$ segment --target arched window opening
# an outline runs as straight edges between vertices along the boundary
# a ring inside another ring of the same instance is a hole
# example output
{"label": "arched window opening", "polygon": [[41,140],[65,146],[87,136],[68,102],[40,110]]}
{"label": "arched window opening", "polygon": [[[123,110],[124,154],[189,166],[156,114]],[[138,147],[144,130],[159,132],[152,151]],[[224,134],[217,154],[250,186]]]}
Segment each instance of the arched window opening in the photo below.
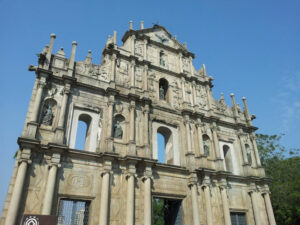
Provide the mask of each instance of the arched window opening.
{"label": "arched window opening", "polygon": [[174,164],[174,156],[172,132],[167,128],[165,127],[159,127],[157,131],[157,135],[158,153],[158,161],[163,163],[170,164]]}
{"label": "arched window opening", "polygon": [[113,126],[113,137],[117,139],[123,139],[123,134],[125,118],[121,115],[119,114],[114,117]]}
{"label": "arched window opening", "polygon": [[203,138],[203,144],[204,154],[205,156],[209,156],[210,154],[210,140],[208,136],[209,135],[203,135],[202,140]]}
{"label": "arched window opening", "polygon": [[248,162],[251,166],[252,164],[252,159],[250,146],[247,144],[245,144],[245,146]]}
{"label": "arched window opening", "polygon": [[162,79],[159,80],[159,98],[160,100],[164,100],[167,101],[168,99],[168,81],[162,78]]}
{"label": "arched window opening", "polygon": [[76,137],[75,149],[84,150],[85,150],[89,149],[90,139],[90,135],[91,131],[90,126],[91,122],[91,118],[90,116],[85,114],[81,114],[78,119],[78,124],[77,128]]}
{"label": "arched window opening", "polygon": [[228,171],[232,171],[231,153],[231,150],[229,146],[227,145],[223,145],[223,151],[225,163],[225,167],[227,168],[224,168]]}

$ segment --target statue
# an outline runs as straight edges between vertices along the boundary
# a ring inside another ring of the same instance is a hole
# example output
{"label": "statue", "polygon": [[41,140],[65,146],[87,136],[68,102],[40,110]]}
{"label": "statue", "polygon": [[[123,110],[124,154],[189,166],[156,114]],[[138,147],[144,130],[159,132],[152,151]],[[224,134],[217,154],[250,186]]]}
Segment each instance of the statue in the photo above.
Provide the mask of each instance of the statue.
{"label": "statue", "polygon": [[160,54],[160,65],[164,67],[165,67],[164,53],[162,51]]}
{"label": "statue", "polygon": [[52,108],[49,104],[48,107],[45,112],[43,116],[42,123],[42,124],[50,126],[52,125],[52,121],[54,116],[52,110]]}
{"label": "statue", "polygon": [[206,145],[205,140],[203,146],[204,150],[204,154],[205,156],[209,156],[210,152],[209,151],[209,147]]}
{"label": "statue", "polygon": [[159,91],[159,99],[161,100],[165,100],[165,91],[163,87],[164,86],[160,86]]}
{"label": "statue", "polygon": [[118,120],[114,126],[114,138],[117,138],[122,139],[123,133],[122,128],[119,121]]}

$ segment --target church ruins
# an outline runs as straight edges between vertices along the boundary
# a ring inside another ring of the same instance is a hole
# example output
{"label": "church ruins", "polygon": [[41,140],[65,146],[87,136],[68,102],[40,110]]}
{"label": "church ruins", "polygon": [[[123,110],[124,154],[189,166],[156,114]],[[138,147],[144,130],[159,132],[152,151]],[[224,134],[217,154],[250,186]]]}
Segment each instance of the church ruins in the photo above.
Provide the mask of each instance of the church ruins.
{"label": "church ruins", "polygon": [[[71,55],[68,59],[62,47],[53,55],[55,35],[51,35],[50,44],[40,53],[37,66],[31,65],[28,70],[35,72],[36,78],[23,132],[18,139],[19,148],[0,223],[2,225],[17,225],[24,219],[23,215],[30,215],[23,224],[39,225],[39,215],[56,217],[58,225],[108,225],[141,225],[156,224],[156,220],[162,219],[165,225],[270,225],[275,225],[268,187],[270,181],[266,176],[260,160],[254,133],[257,128],[252,125],[252,119],[247,106],[246,98],[243,98],[243,110],[235,101],[235,95],[231,94],[232,106],[226,105],[223,94],[218,101],[212,96],[213,78],[207,74],[205,66],[196,71],[193,65],[194,54],[169,33],[166,28],[157,24],[150,28],[144,28],[143,21],[139,30],[134,30],[131,21],[129,28],[122,38],[123,45],[117,46],[116,31],[107,41],[103,50],[101,64],[93,64],[90,50],[83,61],[75,61],[77,43],[73,41]],[[84,123],[84,143],[82,149],[77,147],[78,129]],[[164,142],[163,151],[158,142],[158,136],[163,137]],[[159,216],[154,207],[161,207]]]}

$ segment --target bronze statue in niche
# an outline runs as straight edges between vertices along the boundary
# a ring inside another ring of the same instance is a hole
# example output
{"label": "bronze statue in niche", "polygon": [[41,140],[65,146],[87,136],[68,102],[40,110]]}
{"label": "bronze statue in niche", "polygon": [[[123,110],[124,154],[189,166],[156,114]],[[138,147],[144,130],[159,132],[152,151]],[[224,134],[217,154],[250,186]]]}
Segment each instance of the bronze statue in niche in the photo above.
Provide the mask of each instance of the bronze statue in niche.
{"label": "bronze statue in niche", "polygon": [[123,131],[119,121],[118,120],[114,126],[114,136],[113,134],[114,138],[122,139],[123,133]]}

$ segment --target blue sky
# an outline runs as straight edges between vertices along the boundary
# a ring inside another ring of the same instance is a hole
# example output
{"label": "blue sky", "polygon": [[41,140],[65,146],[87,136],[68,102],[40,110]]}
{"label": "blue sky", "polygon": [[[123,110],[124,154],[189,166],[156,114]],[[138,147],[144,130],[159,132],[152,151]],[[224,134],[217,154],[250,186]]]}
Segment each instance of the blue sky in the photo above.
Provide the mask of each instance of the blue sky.
{"label": "blue sky", "polygon": [[300,1],[264,0],[219,0],[211,1],[207,0],[189,1],[116,1],[24,1],[0,0],[0,23],[1,27],[0,44],[0,130],[1,144],[0,173],[1,177],[0,192],[0,209],[2,209],[14,163],[12,156],[18,147],[16,142],[22,131],[35,77],[34,73],[27,71],[28,65],[37,63],[37,55],[49,41],[50,32],[57,35],[54,47],[54,53],[61,47],[65,48],[66,55],[70,56],[71,44],[75,39],[78,43],[76,60],[83,60],[91,48],[94,63],[100,63],[102,50],[108,35],[112,34],[115,29],[118,33],[118,44],[121,44],[121,38],[127,29],[129,20],[134,20],[134,29],[138,29],[140,20],[145,21],[145,27],[152,27],[154,22],[164,26],[182,42],[187,42],[188,49],[197,55],[194,64],[198,70],[204,62],[209,74],[215,78],[213,92],[215,97],[219,98],[221,92],[224,93],[227,104],[232,105],[229,96],[231,92],[235,93],[237,101],[241,104],[241,98],[246,95],[251,113],[258,117],[253,123],[260,128],[258,132],[269,134],[286,133],[281,143],[289,147],[299,147],[300,133],[300,50]]}

